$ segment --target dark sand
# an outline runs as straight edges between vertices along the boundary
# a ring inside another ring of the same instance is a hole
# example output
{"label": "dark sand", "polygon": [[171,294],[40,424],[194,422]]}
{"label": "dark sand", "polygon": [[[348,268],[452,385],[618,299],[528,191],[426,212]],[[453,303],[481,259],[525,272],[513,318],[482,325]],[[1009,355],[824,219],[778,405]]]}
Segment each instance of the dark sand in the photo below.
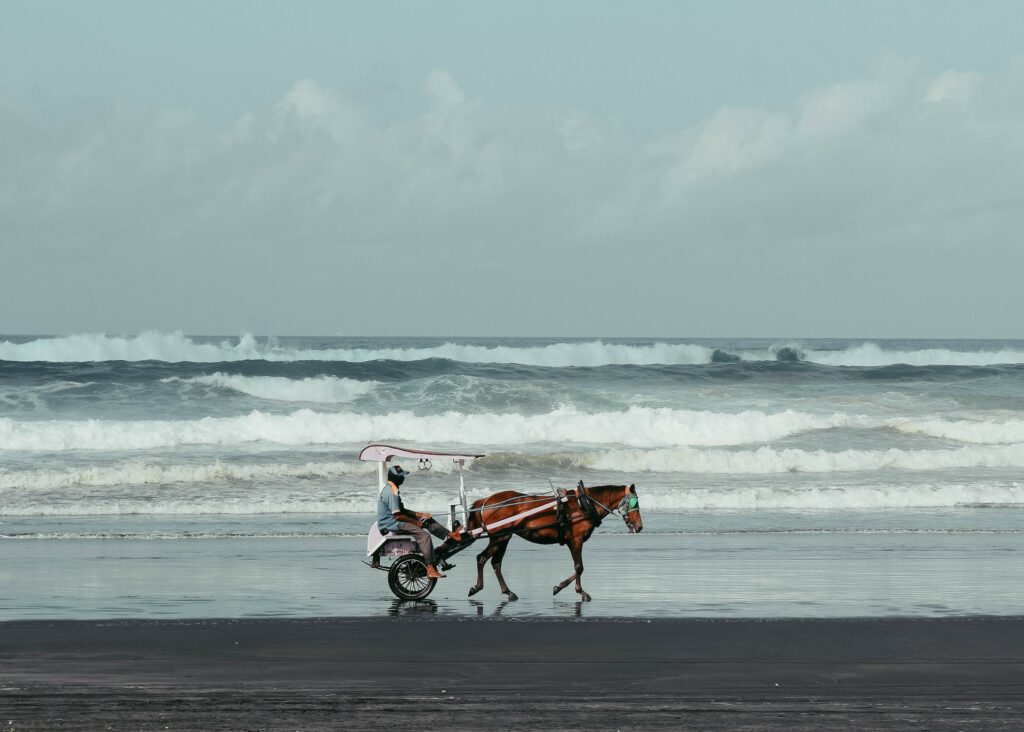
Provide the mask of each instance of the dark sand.
{"label": "dark sand", "polygon": [[1018,730],[1024,728],[1024,618],[817,620],[450,620],[414,613],[396,618],[366,619],[135,621],[35,621],[0,623],[0,730],[173,729],[181,730],[244,729],[531,729],[897,729]]}

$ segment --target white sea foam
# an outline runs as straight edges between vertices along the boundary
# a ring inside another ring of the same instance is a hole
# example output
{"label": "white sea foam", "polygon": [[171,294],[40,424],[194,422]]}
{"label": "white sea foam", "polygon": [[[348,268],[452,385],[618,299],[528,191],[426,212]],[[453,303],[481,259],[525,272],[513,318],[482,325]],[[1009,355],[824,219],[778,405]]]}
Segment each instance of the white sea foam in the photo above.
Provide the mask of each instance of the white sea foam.
{"label": "white sea foam", "polygon": [[126,516],[130,515],[163,516],[248,515],[268,515],[298,513],[320,514],[343,513],[373,513],[374,499],[368,496],[359,498],[309,497],[292,496],[259,498],[235,496],[170,498],[98,497],[82,497],[39,502],[14,502],[0,503],[0,516]]}
{"label": "white sea foam", "polygon": [[[885,484],[801,487],[797,488],[775,485],[703,488],[647,488],[637,485],[643,513],[720,510],[847,510],[1002,505],[1024,505],[1024,483],[1013,481],[905,485]],[[138,497],[131,495],[75,495],[36,501],[0,501],[0,516],[117,516],[121,515],[162,516],[322,514],[365,514],[369,518],[375,508],[372,490],[357,496],[287,493],[245,494],[211,496],[195,495],[167,495]],[[417,506],[436,511],[442,510],[452,498],[452,494],[423,491],[416,494]],[[488,492],[476,490],[470,492],[470,500],[484,497]]]}
{"label": "white sea foam", "polygon": [[[986,447],[968,447],[946,450],[854,450],[836,451],[763,448],[747,450],[676,448],[649,450],[627,449],[519,456],[514,461],[516,468],[529,469],[556,467],[560,470],[580,469],[619,472],[626,474],[657,473],[764,475],[787,473],[828,473],[884,471],[936,471],[965,468],[1024,468],[1024,444]],[[371,476],[376,470],[375,464],[350,461],[325,462],[237,464],[218,461],[210,464],[168,465],[142,461],[120,461],[115,463],[62,469],[0,470],[0,490],[43,492],[81,487],[88,488],[120,486],[163,486],[180,484],[279,483],[282,479],[301,480],[336,480],[351,476]],[[508,467],[508,461],[496,454],[480,466],[485,471]],[[433,473],[452,473],[450,464],[438,460]]]}
{"label": "white sea foam", "polygon": [[[0,360],[23,361],[64,361],[155,360],[171,362],[222,362],[254,359],[272,361],[318,360],[360,362],[382,359],[407,361],[440,358],[476,363],[505,363],[557,367],[611,365],[707,364],[711,362],[714,349],[705,345],[660,342],[644,345],[615,344],[601,341],[556,343],[542,346],[491,346],[451,343],[430,347],[391,348],[333,348],[313,349],[284,346],[273,339],[259,339],[249,334],[216,343],[202,343],[181,334],[150,331],[133,336],[110,336],[102,334],[86,334],[38,339],[18,344],[7,341],[0,343]],[[869,341],[836,351],[816,350],[798,343],[783,343],[771,349],[738,351],[734,354],[746,361],[774,360],[780,346],[792,347],[806,361],[832,366],[939,365],[981,366],[986,365],[1024,363],[1024,351],[1009,348],[983,351],[965,351],[936,348],[913,350],[889,350]]]}
{"label": "white sea foam", "polygon": [[128,361],[156,360],[170,362],[215,362],[265,358],[264,354],[269,348],[265,345],[261,346],[252,335],[244,335],[235,342],[225,341],[218,343],[198,343],[178,332],[164,333],[150,331],[134,336],[124,337],[99,334],[82,334],[60,337],[42,338],[18,344],[7,341],[0,343],[0,360],[22,361],[76,362],[121,360]]}
{"label": "white sea foam", "polygon": [[934,418],[932,419],[893,419],[887,423],[901,432],[924,435],[962,442],[980,444],[1003,444],[1024,442],[1024,420],[1016,419],[994,420],[950,420]]}
{"label": "white sea foam", "polygon": [[140,450],[192,445],[236,445],[259,442],[281,445],[353,445],[376,441],[393,441],[420,444],[460,444],[480,446],[557,445],[619,445],[644,448],[734,446],[777,441],[798,434],[837,428],[860,429],[891,429],[971,444],[1024,444],[1024,420],[962,420],[890,418],[886,419],[848,413],[814,414],[789,410],[771,413],[753,410],[736,413],[633,407],[621,412],[587,412],[568,405],[543,414],[466,414],[454,411],[436,415],[416,415],[408,410],[381,415],[346,412],[325,413],[303,408],[286,415],[255,411],[235,417],[208,417],[196,420],[155,420],[121,421],[85,420],[18,421],[0,417],[0,450],[37,451],[89,450]]}
{"label": "white sea foam", "polygon": [[969,468],[1024,468],[1024,444],[994,446],[973,446],[954,449],[920,450],[891,449],[887,450],[846,450],[840,451],[785,449],[766,447],[749,450],[699,449],[685,447],[653,450],[616,450],[581,454],[572,460],[578,467],[627,473],[651,472],[664,473],[745,474],[763,475],[786,473],[827,473],[889,470],[930,471]]}
{"label": "white sea foam", "polygon": [[281,401],[329,403],[344,403],[351,402],[371,392],[378,386],[377,382],[340,378],[326,375],[299,379],[280,377],[235,375],[217,372],[213,374],[184,379],[173,377],[161,380],[166,383],[175,382],[206,385],[236,391],[263,399]]}
{"label": "white sea foam", "polygon": [[376,469],[375,464],[357,461],[292,464],[282,463],[236,464],[221,462],[196,465],[165,465],[140,461],[123,461],[108,465],[100,465],[63,469],[42,469],[15,471],[0,470],[0,490],[23,490],[44,491],[79,486],[96,487],[126,485],[160,485],[182,483],[207,483],[221,481],[264,481],[284,478],[305,479],[333,479],[349,475],[372,474]]}
{"label": "white sea foam", "polygon": [[639,447],[736,445],[772,441],[803,432],[846,426],[871,426],[869,418],[839,414],[817,415],[791,411],[768,413],[757,411],[730,413],[633,407],[624,412],[587,413],[572,407],[562,407],[542,415],[449,413],[421,417],[406,411],[377,416],[353,413],[322,413],[303,408],[285,416],[256,411],[237,417],[174,421],[18,421],[0,417],[0,450],[41,451],[84,450],[137,450],[192,445],[227,445],[260,442],[288,445],[353,444],[390,440],[418,444],[518,445],[529,444],[616,444]]}
{"label": "white sea foam", "polygon": [[49,540],[93,540],[98,541],[113,540],[117,541],[128,540],[222,540],[245,539],[300,539],[323,538],[365,538],[366,533],[322,532],[236,532],[151,531],[149,532],[50,532],[0,533],[0,540],[28,541]]}
{"label": "white sea foam", "polygon": [[797,345],[793,346],[801,355],[803,360],[824,365],[835,366],[873,367],[901,364],[915,366],[981,366],[1024,363],[1024,350],[1006,349],[982,351],[964,351],[941,348],[933,348],[916,350],[890,350],[873,343],[864,343],[859,345],[835,351],[828,351],[805,349]]}
{"label": "white sea foam", "polygon": [[987,505],[1024,505],[1024,482],[1005,483],[985,483],[920,485],[908,486],[897,484],[796,488],[766,486],[684,490],[686,491],[639,490],[642,509],[667,512],[718,510],[844,510],[928,508]]}
{"label": "white sea foam", "polygon": [[439,358],[478,363],[515,363],[543,366],[595,366],[611,364],[697,364],[710,362],[712,349],[699,345],[658,343],[642,346],[611,344],[602,342],[562,343],[531,347],[491,346],[449,343],[433,347],[368,349],[352,348],[303,349],[282,346],[272,339],[258,339],[251,335],[215,343],[200,343],[180,333],[145,332],[135,336],[126,337],[89,334],[40,339],[20,344],[0,342],[0,360],[23,361],[64,361],[155,360],[174,362],[219,362],[245,360],[289,361],[310,360],[361,362],[383,359],[406,361]]}

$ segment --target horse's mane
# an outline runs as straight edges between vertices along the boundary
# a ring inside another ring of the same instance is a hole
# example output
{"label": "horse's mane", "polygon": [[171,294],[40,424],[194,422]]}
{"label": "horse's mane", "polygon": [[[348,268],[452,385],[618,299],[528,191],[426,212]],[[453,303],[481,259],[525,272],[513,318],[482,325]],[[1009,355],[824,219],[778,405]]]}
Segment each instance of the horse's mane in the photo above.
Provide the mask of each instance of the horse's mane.
{"label": "horse's mane", "polygon": [[617,490],[628,489],[628,484],[619,484],[615,485],[587,486],[585,488],[587,492],[598,491]]}

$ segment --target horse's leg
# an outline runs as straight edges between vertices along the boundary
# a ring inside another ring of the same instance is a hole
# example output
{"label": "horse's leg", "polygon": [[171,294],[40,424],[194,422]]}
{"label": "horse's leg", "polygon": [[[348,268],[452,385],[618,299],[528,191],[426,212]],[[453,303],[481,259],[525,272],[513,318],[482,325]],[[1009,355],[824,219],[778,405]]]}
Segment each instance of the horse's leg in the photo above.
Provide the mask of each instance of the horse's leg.
{"label": "horse's leg", "polygon": [[574,548],[574,543],[570,540],[569,545],[574,561],[574,568],[576,571],[564,580],[553,587],[553,595],[557,595],[562,590],[575,580],[578,584],[577,573],[581,567],[581,562],[576,560],[576,554]]}
{"label": "horse's leg", "polygon": [[510,601],[518,600],[518,596],[508,588],[501,572],[501,566],[503,557],[507,549],[508,544],[512,537],[510,534],[495,540],[496,549],[491,559],[491,563],[500,587],[501,592],[507,596]]}
{"label": "horse's leg", "polygon": [[580,583],[580,578],[583,573],[583,544],[576,542],[570,540],[568,544],[569,552],[572,556],[572,566],[575,571],[560,582],[555,587],[551,595],[556,595],[569,586],[568,585],[574,578],[577,585],[577,591],[584,602],[590,602],[590,596],[584,591],[583,587]]}
{"label": "horse's leg", "polygon": [[570,541],[569,546],[574,563],[575,573],[575,589],[583,601],[589,602],[591,599],[590,595],[583,590],[581,584],[581,577],[584,570],[582,559],[582,542]]}
{"label": "horse's leg", "polygon": [[488,560],[496,552],[496,541],[492,536],[487,546],[477,557],[478,574],[476,584],[470,588],[468,595],[471,597],[483,589],[484,582],[483,579],[483,569]]}
{"label": "horse's leg", "polygon": [[556,595],[563,589],[576,579],[576,574],[574,573],[567,578],[553,587],[553,595]]}
{"label": "horse's leg", "polygon": [[564,580],[553,587],[553,595],[556,595],[575,580],[577,593],[581,594],[583,600],[588,601],[591,599],[589,595],[583,591],[580,582],[580,576],[583,570],[582,555],[582,543],[573,536],[567,541],[567,545],[571,553],[574,565],[574,573]]}

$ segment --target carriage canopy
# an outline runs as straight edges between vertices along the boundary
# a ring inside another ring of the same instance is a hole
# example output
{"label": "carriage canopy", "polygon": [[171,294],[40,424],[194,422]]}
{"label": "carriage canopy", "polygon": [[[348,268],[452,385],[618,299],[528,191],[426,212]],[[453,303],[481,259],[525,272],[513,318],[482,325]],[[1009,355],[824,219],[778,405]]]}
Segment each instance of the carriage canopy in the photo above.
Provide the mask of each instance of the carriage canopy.
{"label": "carriage canopy", "polygon": [[442,452],[405,448],[381,444],[370,444],[359,453],[358,459],[362,461],[368,461],[386,463],[395,457],[414,459],[446,459],[456,461],[471,460],[484,457],[484,454],[466,454]]}
{"label": "carriage canopy", "polygon": [[[393,458],[407,458],[417,460],[421,462],[436,459],[444,459],[454,461],[458,467],[459,479],[459,504],[462,508],[463,521],[468,509],[464,478],[462,470],[465,463],[474,459],[484,457],[484,454],[458,453],[452,453],[401,447],[381,444],[370,444],[359,453],[358,460],[378,463],[378,496],[382,494],[386,485],[387,463]],[[454,521],[454,507],[450,511],[451,521]]]}

